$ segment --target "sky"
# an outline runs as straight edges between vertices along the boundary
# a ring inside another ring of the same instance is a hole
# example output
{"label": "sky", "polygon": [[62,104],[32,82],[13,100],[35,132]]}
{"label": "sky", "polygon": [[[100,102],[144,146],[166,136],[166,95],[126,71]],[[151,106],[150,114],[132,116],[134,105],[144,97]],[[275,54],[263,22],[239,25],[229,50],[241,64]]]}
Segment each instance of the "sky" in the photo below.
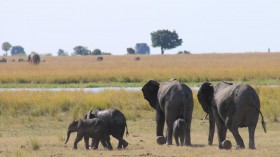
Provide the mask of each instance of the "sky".
{"label": "sky", "polygon": [[[249,52],[267,52],[269,47],[271,52],[280,52],[280,0],[1,0],[0,5],[0,43],[7,41],[14,46],[19,45],[23,47],[28,55],[32,50],[41,54],[51,53],[57,56],[58,49],[62,49],[70,54],[73,53],[73,48],[80,45],[86,47],[91,51],[97,48],[104,52],[108,52],[117,55],[127,54],[126,48],[130,47],[134,48],[136,43],[146,43],[150,46],[151,54],[160,54],[160,48],[153,48],[152,46],[150,33],[162,29],[175,30],[183,41],[182,45],[176,48],[170,50],[166,50],[164,54],[175,54],[179,51],[187,50],[194,54],[199,53],[226,53]],[[4,51],[0,51],[1,56]]]}

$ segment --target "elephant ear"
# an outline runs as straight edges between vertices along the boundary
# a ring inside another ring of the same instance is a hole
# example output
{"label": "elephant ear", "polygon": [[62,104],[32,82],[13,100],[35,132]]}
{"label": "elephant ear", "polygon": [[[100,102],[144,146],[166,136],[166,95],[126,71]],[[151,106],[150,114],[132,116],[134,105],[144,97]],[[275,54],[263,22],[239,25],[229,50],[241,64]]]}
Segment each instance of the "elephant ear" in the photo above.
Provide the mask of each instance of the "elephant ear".
{"label": "elephant ear", "polygon": [[152,80],[148,81],[143,87],[142,90],[144,97],[149,103],[152,108],[156,109],[157,101],[157,95],[159,88],[160,84],[157,81]]}
{"label": "elephant ear", "polygon": [[206,113],[209,113],[212,105],[212,102],[214,94],[214,90],[213,85],[209,82],[204,82],[201,86],[198,92],[197,96],[198,100],[201,105],[203,109]]}

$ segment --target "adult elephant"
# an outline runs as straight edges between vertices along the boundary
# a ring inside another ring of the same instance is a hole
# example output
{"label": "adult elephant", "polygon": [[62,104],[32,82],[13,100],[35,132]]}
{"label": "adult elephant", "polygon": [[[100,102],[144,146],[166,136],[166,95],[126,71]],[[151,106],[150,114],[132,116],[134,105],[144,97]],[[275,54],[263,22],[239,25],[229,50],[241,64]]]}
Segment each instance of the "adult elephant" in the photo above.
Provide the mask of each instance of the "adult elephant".
{"label": "adult elephant", "polygon": [[[186,133],[185,141],[184,145],[190,146],[191,144],[190,130],[192,117],[193,107],[194,103],[193,102],[193,98],[191,89],[186,85],[181,83],[175,79],[170,79],[169,81],[160,84],[156,81],[152,80],[149,81],[143,86],[142,91],[145,99],[149,102],[150,106],[156,110],[156,129],[157,143],[162,144],[166,143],[168,145],[172,145],[173,124],[175,120],[179,118],[183,118],[186,122],[187,126],[185,131]],[[163,133],[164,126],[165,120],[167,125],[166,134],[166,139],[164,138]]]}
{"label": "adult elephant", "polygon": [[35,64],[39,64],[41,60],[39,54],[38,54],[34,52],[32,52],[32,53],[28,55],[28,62],[31,63]]}
{"label": "adult elephant", "polygon": [[[111,135],[115,138],[119,140],[119,142],[117,148],[120,149],[125,148],[129,145],[128,144],[123,138],[124,133],[126,127],[126,135],[130,134],[128,132],[126,121],[126,119],[123,113],[118,110],[118,109],[111,108],[109,109],[102,110],[100,109],[96,110],[87,112],[84,117],[86,119],[99,118],[103,120],[107,126],[108,128],[109,135]],[[101,141],[104,147],[104,143],[101,139]]]}
{"label": "adult elephant", "polygon": [[249,149],[255,149],[255,145],[254,136],[255,130],[258,120],[259,114],[261,114],[262,120],[262,125],[265,132],[266,130],[264,119],[262,114],[260,110],[260,101],[258,96],[256,92],[250,85],[240,84],[235,84],[224,82],[220,82],[213,86],[210,82],[204,82],[201,86],[198,92],[197,96],[200,104],[205,112],[209,114],[209,120],[210,124],[209,131],[208,143],[212,145],[215,128],[215,122],[218,130],[219,148],[223,150],[222,143],[226,138],[226,133],[228,128],[231,131],[234,137],[237,144],[237,149],[241,149],[245,148],[243,140],[240,135],[238,131],[238,127],[248,127],[249,133]]}

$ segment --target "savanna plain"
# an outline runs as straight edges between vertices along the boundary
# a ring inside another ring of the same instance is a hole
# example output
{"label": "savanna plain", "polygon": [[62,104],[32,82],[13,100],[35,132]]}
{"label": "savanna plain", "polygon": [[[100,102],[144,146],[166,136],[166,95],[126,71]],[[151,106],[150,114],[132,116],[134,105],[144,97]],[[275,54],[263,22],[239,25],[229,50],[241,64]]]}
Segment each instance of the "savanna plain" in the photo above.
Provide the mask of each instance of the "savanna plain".
{"label": "savanna plain", "polygon": [[[140,56],[141,60],[135,61],[135,55],[119,56],[104,56],[104,61],[98,62],[94,56],[42,57],[45,61],[36,66],[25,62],[12,62],[13,58],[17,61],[17,57],[8,57],[8,63],[0,63],[0,85],[1,89],[10,88],[58,88],[73,87],[78,88],[112,86],[141,87],[149,80],[153,79],[162,82],[174,77],[191,87],[199,86],[202,82],[207,81],[215,82],[220,81],[240,82],[252,85],[260,96],[261,104],[261,109],[267,124],[267,133],[264,133],[259,121],[256,131],[256,150],[248,150],[248,132],[246,128],[241,128],[240,132],[246,146],[245,150],[235,150],[235,140],[229,131],[227,137],[233,144],[233,150],[217,150],[217,136],[215,132],[214,146],[207,146],[208,128],[208,120],[201,120],[205,114],[196,98],[197,90],[192,90],[195,103],[191,131],[192,147],[178,147],[174,145],[169,146],[156,144],[156,132],[155,113],[144,98],[141,91],[110,90],[94,93],[81,91],[39,92],[34,92],[26,90],[16,91],[1,90],[0,95],[0,156],[51,156],[55,157],[84,156],[194,156],[202,157],[207,156],[223,157],[250,156],[254,157],[273,156],[279,156],[280,152],[280,122],[280,53],[243,53],[239,54],[203,54],[181,55],[150,55]],[[112,136],[111,141],[114,148],[111,152],[106,150],[100,145],[98,150],[84,150],[84,141],[79,141],[78,150],[72,150],[75,134],[72,134],[68,144],[64,144],[68,125],[72,120],[82,118],[85,112],[98,108],[109,108],[112,107],[119,109],[125,114],[128,121],[129,136],[124,137],[129,143],[128,148],[121,150],[116,150],[117,142]]]}

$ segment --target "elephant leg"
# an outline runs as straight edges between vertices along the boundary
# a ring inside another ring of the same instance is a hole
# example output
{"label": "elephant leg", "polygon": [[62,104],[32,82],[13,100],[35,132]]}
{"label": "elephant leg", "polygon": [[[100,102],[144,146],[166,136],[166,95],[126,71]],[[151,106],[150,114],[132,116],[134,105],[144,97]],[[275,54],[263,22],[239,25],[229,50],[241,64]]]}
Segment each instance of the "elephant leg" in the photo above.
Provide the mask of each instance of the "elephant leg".
{"label": "elephant leg", "polygon": [[[174,129],[173,131],[173,135],[176,145],[179,146],[180,144],[178,138],[179,138],[178,131],[179,130]],[[182,144],[182,143],[181,142],[181,144]]]}
{"label": "elephant leg", "polygon": [[[180,137],[180,143],[182,147],[184,145],[185,135],[184,137],[182,133]],[[176,142],[177,146],[179,145],[177,144]]]}
{"label": "elephant leg", "polygon": [[187,146],[191,146],[191,138],[190,134],[191,128],[191,119],[186,119],[186,125],[185,140],[185,145]]}
{"label": "elephant leg", "polygon": [[75,139],[73,149],[77,149],[77,146],[78,142],[82,140],[83,136],[78,134],[77,135]]}
{"label": "elephant leg", "polygon": [[113,148],[110,142],[110,138],[109,135],[105,135],[103,139],[101,140],[105,142],[106,146],[106,147],[108,150],[112,150]]}
{"label": "elephant leg", "polygon": [[99,145],[100,138],[94,138],[94,143],[93,148],[94,150],[98,149],[98,145]]}
{"label": "elephant leg", "polygon": [[213,114],[216,121],[216,124],[218,132],[219,145],[219,149],[223,149],[222,142],[226,139],[226,135],[227,129],[224,122],[223,121],[220,117],[217,111],[217,108],[213,108]]}
{"label": "elephant leg", "polygon": [[209,130],[208,141],[208,145],[212,145],[213,143],[214,134],[215,130],[215,121],[214,116],[211,112],[211,114],[209,114]]}
{"label": "elephant leg", "polygon": [[255,143],[254,138],[256,126],[250,126],[248,127],[249,135],[249,148],[252,149],[257,149],[255,147]]}
{"label": "elephant leg", "polygon": [[172,145],[172,141],[173,129],[173,124],[176,119],[174,118],[176,118],[173,114],[172,116],[172,112],[170,115],[167,111],[166,115],[166,119],[165,117],[166,121],[167,127],[166,131],[167,129],[166,134],[166,145]]}
{"label": "elephant leg", "polygon": [[163,136],[163,132],[165,119],[164,113],[159,109],[159,106],[156,111],[156,121],[157,125],[156,128],[157,126],[156,131],[156,136]]}
{"label": "elephant leg", "polygon": [[101,143],[104,148],[107,148],[108,147],[106,141],[103,139],[101,139]]}
{"label": "elephant leg", "polygon": [[89,137],[88,136],[84,136],[85,148],[87,151],[89,148]]}
{"label": "elephant leg", "polygon": [[165,143],[166,141],[166,140],[163,135],[163,133],[165,118],[164,113],[158,108],[160,107],[157,107],[156,112],[156,129],[157,143],[161,145]]}
{"label": "elephant leg", "polygon": [[244,143],[238,131],[238,129],[236,126],[235,128],[231,128],[230,130],[232,133],[234,137],[237,144],[237,147],[235,148],[240,149],[244,149],[245,147]]}

